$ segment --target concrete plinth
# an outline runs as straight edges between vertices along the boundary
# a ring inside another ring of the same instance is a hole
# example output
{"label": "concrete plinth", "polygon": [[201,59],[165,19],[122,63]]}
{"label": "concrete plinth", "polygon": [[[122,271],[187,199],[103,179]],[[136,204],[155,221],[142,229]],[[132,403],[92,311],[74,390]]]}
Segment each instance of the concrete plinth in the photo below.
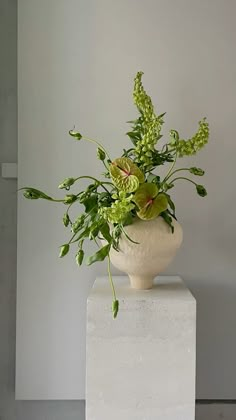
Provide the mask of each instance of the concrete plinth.
{"label": "concrete plinth", "polygon": [[157,278],[153,289],[146,291],[136,291],[130,288],[128,278],[121,276],[115,276],[114,281],[116,286],[117,296],[120,302],[120,309],[117,319],[113,320],[111,312],[111,294],[108,279],[104,277],[97,278],[88,300],[87,309],[87,362],[86,385],[86,420],[193,420],[195,408],[195,358],[196,304],[195,300],[180,278],[175,276],[168,277],[162,276]]}

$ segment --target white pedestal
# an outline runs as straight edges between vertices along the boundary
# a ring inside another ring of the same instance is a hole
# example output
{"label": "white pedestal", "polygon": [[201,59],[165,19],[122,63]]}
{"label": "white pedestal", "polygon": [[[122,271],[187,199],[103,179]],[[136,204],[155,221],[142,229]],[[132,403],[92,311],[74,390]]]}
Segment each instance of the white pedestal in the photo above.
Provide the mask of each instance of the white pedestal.
{"label": "white pedestal", "polygon": [[196,304],[195,300],[180,278],[175,276],[168,277],[162,276],[158,277],[154,288],[148,291],[136,291],[130,288],[128,278],[121,276],[115,276],[114,280],[118,298],[120,302],[120,309],[117,319],[113,320],[111,310],[111,294],[108,279],[104,277],[97,278],[87,303],[87,362],[86,395],[86,420],[193,420],[195,409],[195,344],[196,322]]}

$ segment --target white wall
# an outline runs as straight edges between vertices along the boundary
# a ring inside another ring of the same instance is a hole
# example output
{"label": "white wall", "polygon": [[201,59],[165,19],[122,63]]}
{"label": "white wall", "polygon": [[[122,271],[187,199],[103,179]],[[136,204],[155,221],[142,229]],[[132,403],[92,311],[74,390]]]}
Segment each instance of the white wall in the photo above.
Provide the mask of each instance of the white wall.
{"label": "white wall", "polygon": [[[197,121],[203,116],[207,116],[211,126],[211,143],[196,159],[181,161],[183,165],[193,163],[208,170],[204,180],[210,195],[204,199],[197,197],[191,186],[181,184],[175,194],[178,215],[184,230],[184,244],[168,273],[180,273],[198,300],[198,335],[197,390],[198,398],[235,398],[236,383],[235,294],[235,227],[233,209],[235,204],[233,163],[236,149],[234,135],[236,61],[234,53],[234,33],[236,1],[207,0],[165,0],[125,0],[116,1],[74,0],[19,0],[19,187],[31,184],[56,195],[58,183],[66,177],[84,173],[97,174],[99,169],[95,151],[92,146],[74,142],[66,133],[75,124],[84,133],[101,139],[115,158],[129,142],[124,135],[128,127],[124,122],[136,116],[131,97],[134,74],[141,69],[145,72],[144,83],[154,100],[158,112],[167,111],[166,130],[176,128],[187,138],[197,127]],[[66,240],[67,234],[59,221],[64,209],[49,203],[28,202],[19,197],[18,256],[17,364],[16,388],[18,398],[84,398],[85,338],[85,318],[86,296],[95,276],[105,270],[104,266],[78,269],[72,262],[72,257],[58,261],[58,246]]]}

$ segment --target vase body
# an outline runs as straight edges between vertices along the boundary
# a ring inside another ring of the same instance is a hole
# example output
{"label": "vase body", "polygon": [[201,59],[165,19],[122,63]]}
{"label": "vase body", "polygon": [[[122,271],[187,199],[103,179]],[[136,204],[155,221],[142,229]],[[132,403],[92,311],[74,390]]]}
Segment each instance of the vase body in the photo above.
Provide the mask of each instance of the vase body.
{"label": "vase body", "polygon": [[132,287],[136,289],[148,289],[152,288],[154,279],[157,275],[166,269],[173,259],[182,242],[183,234],[180,224],[173,218],[174,233],[172,233],[170,227],[160,216],[153,220],[146,221],[136,218],[134,223],[125,227],[125,230],[130,238],[139,244],[132,243],[122,234],[119,241],[119,253],[112,248],[110,252],[111,263],[120,270],[128,274]]}

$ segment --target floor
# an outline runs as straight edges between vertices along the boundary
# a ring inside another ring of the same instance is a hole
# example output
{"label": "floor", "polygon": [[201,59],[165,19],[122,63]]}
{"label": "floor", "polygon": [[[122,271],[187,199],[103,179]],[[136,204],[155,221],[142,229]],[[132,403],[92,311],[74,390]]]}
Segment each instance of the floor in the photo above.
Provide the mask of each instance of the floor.
{"label": "floor", "polygon": [[197,404],[196,407],[196,420],[236,420],[236,402],[234,403],[223,403],[201,404]]}

